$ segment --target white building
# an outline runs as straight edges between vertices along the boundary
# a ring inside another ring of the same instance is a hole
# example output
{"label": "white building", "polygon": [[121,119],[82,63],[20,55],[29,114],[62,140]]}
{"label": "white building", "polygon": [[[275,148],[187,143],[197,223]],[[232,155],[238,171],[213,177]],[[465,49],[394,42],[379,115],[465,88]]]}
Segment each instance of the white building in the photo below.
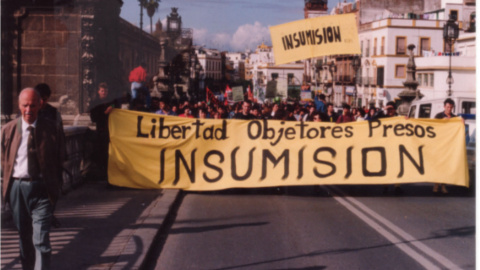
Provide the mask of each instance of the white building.
{"label": "white building", "polygon": [[201,66],[202,66],[203,72],[202,71],[203,77],[200,79],[207,79],[220,80],[222,77],[222,59],[221,54],[218,50],[214,49],[208,49],[200,47],[194,49],[198,59]]}
{"label": "white building", "polygon": [[271,78],[276,78],[278,94],[286,98],[288,94],[288,86],[301,86],[304,70],[304,63],[299,61],[299,62],[280,65],[275,65],[273,51],[271,46],[268,46],[263,43],[258,46],[255,52],[250,54],[249,56],[245,61],[246,74],[251,74],[251,79],[253,80],[255,97],[261,102],[263,102],[266,91],[267,83],[273,79]]}
{"label": "white building", "polygon": [[[456,53],[452,57],[451,61],[452,71],[452,77],[454,81],[451,88],[453,97],[475,97],[476,93],[476,80],[475,33],[468,33],[461,35],[454,46]],[[424,96],[424,99],[443,98],[447,97],[448,84],[446,82],[448,75],[450,56],[434,54],[430,54],[416,59],[417,80],[419,84],[418,88]]]}
{"label": "white building", "polygon": [[[434,97],[433,90],[441,89],[446,90],[446,86],[444,73],[448,73],[448,57],[432,58],[422,60],[422,56],[445,54],[449,49],[443,38],[443,27],[446,22],[447,15],[455,15],[459,18],[470,18],[475,7],[463,5],[463,1],[456,3],[442,1],[442,8],[437,10],[418,15],[412,14],[395,14],[386,11],[378,16],[386,17],[360,24],[359,38],[362,55],[362,64],[360,74],[361,80],[357,90],[362,98],[362,104],[374,103],[377,107],[381,107],[388,101],[397,99],[399,94],[404,88],[403,83],[406,79],[408,56],[408,46],[412,43],[416,48],[414,52],[416,57],[417,70],[419,74],[418,78],[422,80],[419,88],[432,89],[421,93]],[[459,79],[471,72],[470,62],[474,64],[476,60],[458,59],[451,61],[456,67],[454,71],[458,73]],[[468,27],[469,21],[460,20],[458,22],[461,32]],[[466,61],[465,66],[461,68],[462,61]],[[458,52],[458,47],[454,47],[454,51]],[[429,67],[425,66],[430,63]]]}

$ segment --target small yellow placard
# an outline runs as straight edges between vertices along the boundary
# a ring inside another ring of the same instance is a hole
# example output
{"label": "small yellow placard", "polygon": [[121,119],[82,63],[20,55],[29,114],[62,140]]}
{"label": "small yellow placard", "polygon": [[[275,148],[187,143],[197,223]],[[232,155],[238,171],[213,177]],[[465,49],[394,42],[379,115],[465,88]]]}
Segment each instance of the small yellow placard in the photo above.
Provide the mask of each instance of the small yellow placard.
{"label": "small yellow placard", "polygon": [[296,21],[280,25],[270,27],[271,38],[274,52],[275,64],[278,65],[305,59],[328,55],[361,54],[355,17],[355,14],[345,14],[343,15],[336,15],[319,17]]}

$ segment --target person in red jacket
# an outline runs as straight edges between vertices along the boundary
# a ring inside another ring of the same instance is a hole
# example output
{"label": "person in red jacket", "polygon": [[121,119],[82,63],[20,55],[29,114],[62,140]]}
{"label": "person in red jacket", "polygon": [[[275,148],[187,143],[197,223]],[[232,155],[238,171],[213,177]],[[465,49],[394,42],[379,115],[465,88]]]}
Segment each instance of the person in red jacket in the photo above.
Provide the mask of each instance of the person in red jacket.
{"label": "person in red jacket", "polygon": [[337,123],[343,123],[355,121],[354,116],[351,114],[350,109],[351,108],[350,105],[346,104],[344,104],[343,107],[343,114],[337,118],[336,124]]}
{"label": "person in red jacket", "polygon": [[146,65],[145,63],[141,63],[140,65],[132,70],[129,75],[129,80],[131,83],[131,89],[132,101],[138,98],[139,98],[142,94],[145,99],[145,103],[147,108],[149,108],[151,103],[151,97],[149,89],[146,86],[146,77],[147,79]]}

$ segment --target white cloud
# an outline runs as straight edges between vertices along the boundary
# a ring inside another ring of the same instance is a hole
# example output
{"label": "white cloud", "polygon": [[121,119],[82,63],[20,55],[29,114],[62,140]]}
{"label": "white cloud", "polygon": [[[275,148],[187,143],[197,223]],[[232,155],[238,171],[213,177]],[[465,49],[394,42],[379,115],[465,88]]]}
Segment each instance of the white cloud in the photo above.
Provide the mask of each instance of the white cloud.
{"label": "white cloud", "polygon": [[253,25],[247,24],[240,26],[234,34],[230,45],[233,50],[242,51],[246,49],[254,49],[263,42],[270,44],[270,36],[269,29],[258,22],[255,22]]}
{"label": "white cloud", "polygon": [[238,27],[238,28],[233,35],[226,33],[210,33],[206,28],[198,29],[193,29],[194,44],[208,47],[209,48],[215,48],[220,50],[237,51],[243,51],[246,49],[254,49],[263,42],[271,45],[269,29],[258,22],[253,23],[255,24],[246,24]]}
{"label": "white cloud", "polygon": [[230,41],[232,40],[231,35],[230,35],[226,33],[218,33],[213,35],[212,42],[213,47],[222,50],[229,50],[230,48]]}

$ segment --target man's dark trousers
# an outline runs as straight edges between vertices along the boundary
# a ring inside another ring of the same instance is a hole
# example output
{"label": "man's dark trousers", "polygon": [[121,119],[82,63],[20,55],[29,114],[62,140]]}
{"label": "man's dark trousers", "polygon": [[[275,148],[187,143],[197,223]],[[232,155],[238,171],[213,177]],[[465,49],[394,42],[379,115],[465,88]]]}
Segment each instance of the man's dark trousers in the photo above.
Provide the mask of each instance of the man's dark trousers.
{"label": "man's dark trousers", "polygon": [[21,262],[24,270],[50,269],[51,245],[50,246],[49,234],[53,210],[53,206],[49,199],[45,185],[41,178],[34,181],[13,180],[10,195],[10,203],[12,210],[14,222],[19,232],[20,238],[20,252]]}

